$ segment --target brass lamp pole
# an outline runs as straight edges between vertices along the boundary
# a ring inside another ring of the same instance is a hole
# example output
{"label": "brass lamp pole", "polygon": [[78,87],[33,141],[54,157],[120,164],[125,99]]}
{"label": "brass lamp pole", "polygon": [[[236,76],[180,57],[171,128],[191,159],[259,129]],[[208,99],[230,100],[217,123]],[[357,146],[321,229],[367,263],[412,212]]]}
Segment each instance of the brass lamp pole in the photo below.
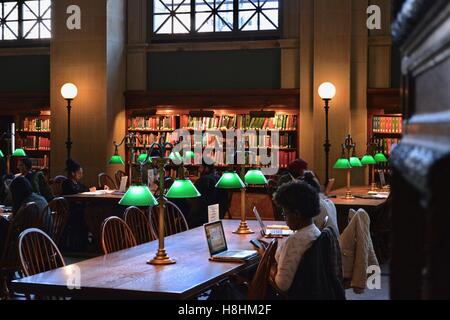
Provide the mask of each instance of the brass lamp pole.
{"label": "brass lamp pole", "polygon": [[128,133],[128,134],[124,136],[120,143],[113,141],[113,145],[115,146],[115,153],[111,159],[110,164],[124,164],[122,159],[119,155],[118,152],[118,148],[125,144],[125,145],[129,150],[130,148],[130,157],[129,162],[128,173],[130,181],[130,185],[132,184],[133,156],[135,150],[138,142],[141,144],[143,143],[141,139],[138,137],[136,133]]}
{"label": "brass lamp pole", "polygon": [[159,156],[153,159],[152,163],[156,163],[158,171],[159,179],[159,195],[158,199],[159,207],[159,219],[158,236],[158,240],[159,246],[155,257],[147,262],[148,264],[157,265],[165,265],[177,263],[167,255],[165,248],[164,240],[165,232],[165,208],[167,201],[164,195],[164,180],[165,172],[164,167],[169,163],[170,159],[164,156],[168,147],[172,148],[174,146],[170,143],[166,142],[167,143],[153,143],[150,148],[148,152],[146,161],[143,162],[146,163],[150,157],[150,152],[155,148],[159,149]]}

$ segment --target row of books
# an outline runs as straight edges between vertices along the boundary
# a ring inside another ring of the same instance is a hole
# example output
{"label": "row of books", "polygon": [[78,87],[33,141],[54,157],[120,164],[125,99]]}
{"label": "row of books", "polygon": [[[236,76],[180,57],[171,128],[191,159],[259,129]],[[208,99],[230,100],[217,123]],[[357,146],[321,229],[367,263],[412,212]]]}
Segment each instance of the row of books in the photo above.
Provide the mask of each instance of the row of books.
{"label": "row of books", "polygon": [[50,138],[45,137],[33,136],[25,136],[27,137],[17,139],[17,143],[16,147],[31,150],[50,150],[51,146]]}
{"label": "row of books", "polygon": [[200,130],[217,129],[221,130],[232,129],[246,129],[287,130],[296,130],[298,117],[294,115],[278,114],[273,118],[255,118],[248,115],[224,115],[212,117],[191,117],[187,115],[175,116],[134,117],[128,120],[128,126],[129,130],[174,130],[177,128],[182,128],[194,130]]}
{"label": "row of books", "polygon": [[177,127],[177,116],[156,116],[152,117],[134,117],[128,120],[128,128],[131,130],[175,130]]}
{"label": "row of books", "polygon": [[28,117],[24,118],[21,124],[21,130],[24,131],[38,131],[49,132],[50,130],[50,119],[32,118]]}
{"label": "row of books", "polygon": [[43,158],[30,158],[33,168],[37,168],[41,169],[48,168],[49,166],[49,161],[48,156],[45,155]]}
{"label": "row of books", "polygon": [[400,141],[400,139],[396,138],[385,138],[381,139],[376,139],[376,143],[383,149],[377,151],[382,151],[384,154],[389,155],[391,154],[392,150]]}
{"label": "row of books", "polygon": [[373,132],[376,133],[396,133],[401,134],[403,129],[402,126],[402,117],[394,116],[390,117],[386,116],[374,116],[373,119]]}
{"label": "row of books", "polygon": [[280,151],[279,154],[279,167],[282,168],[287,168],[289,164],[297,158],[297,152],[295,151]]}
{"label": "row of books", "polygon": [[281,134],[279,138],[279,143],[274,145],[272,142],[272,138],[269,134],[264,136],[252,135],[246,136],[246,147],[257,148],[295,148],[296,142],[296,136],[289,134]]}

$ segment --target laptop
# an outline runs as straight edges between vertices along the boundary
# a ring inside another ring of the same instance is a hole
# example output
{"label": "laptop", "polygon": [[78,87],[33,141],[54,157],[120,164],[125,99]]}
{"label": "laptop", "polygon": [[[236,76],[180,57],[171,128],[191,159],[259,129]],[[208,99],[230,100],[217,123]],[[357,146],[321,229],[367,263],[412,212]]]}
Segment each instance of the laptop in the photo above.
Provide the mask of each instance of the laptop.
{"label": "laptop", "polygon": [[255,250],[228,250],[227,244],[223,227],[222,221],[218,221],[210,223],[204,225],[206,237],[210,253],[210,260],[214,261],[227,262],[244,262],[257,257],[259,253]]}
{"label": "laptop", "polygon": [[256,207],[253,207],[253,212],[261,228],[261,231],[264,236],[268,238],[277,238],[290,236],[294,232],[286,227],[279,226],[275,227],[266,227]]}

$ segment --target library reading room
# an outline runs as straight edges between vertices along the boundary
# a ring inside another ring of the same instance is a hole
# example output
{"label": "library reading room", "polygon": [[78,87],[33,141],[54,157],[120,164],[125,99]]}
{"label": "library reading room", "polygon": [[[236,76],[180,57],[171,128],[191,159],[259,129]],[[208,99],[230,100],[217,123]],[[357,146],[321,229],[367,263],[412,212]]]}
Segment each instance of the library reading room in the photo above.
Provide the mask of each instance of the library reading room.
{"label": "library reading room", "polygon": [[448,206],[450,171],[450,0],[0,0],[0,302],[26,303],[31,300],[154,300],[189,301],[177,314],[199,311],[192,306],[227,301],[264,301],[266,315],[291,300],[450,300],[450,218]]}

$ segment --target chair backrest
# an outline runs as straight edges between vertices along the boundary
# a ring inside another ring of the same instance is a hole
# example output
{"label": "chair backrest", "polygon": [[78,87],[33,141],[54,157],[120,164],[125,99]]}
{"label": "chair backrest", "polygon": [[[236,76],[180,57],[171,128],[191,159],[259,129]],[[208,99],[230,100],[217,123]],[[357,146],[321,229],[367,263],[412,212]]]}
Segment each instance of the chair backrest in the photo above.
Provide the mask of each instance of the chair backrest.
{"label": "chair backrest", "polygon": [[122,250],[136,246],[136,241],[134,236],[131,230],[125,222],[121,219],[117,217],[110,217],[105,219],[102,225],[101,240],[102,248],[104,253],[106,254]]}
{"label": "chair backrest", "polygon": [[249,286],[248,293],[248,300],[265,300],[266,296],[267,287],[269,283],[270,270],[275,260],[275,255],[277,248],[278,244],[277,239],[273,239],[267,247],[264,254],[259,263],[258,267],[254,276]]}
{"label": "chair backrest", "polygon": [[152,228],[148,217],[143,211],[136,207],[130,207],[125,210],[124,219],[126,223],[130,228],[135,238],[138,245],[140,244],[149,242],[157,239],[157,237],[154,233]]}
{"label": "chair backrest", "polygon": [[35,228],[24,230],[20,235],[19,240],[19,253],[20,261],[23,273],[27,276],[31,276],[40,273],[65,266],[63,258],[58,248],[51,238],[47,234],[40,230]]}
{"label": "chair backrest", "polygon": [[8,229],[7,235],[5,241],[4,248],[2,256],[2,261],[6,261],[11,262],[17,261],[17,250],[18,238],[21,233],[25,230],[31,228],[35,228],[44,229],[44,223],[42,214],[39,210],[38,206],[33,202],[26,204],[12,216],[12,219]]}
{"label": "chair backrest", "polygon": [[[165,222],[164,226],[165,236],[169,236],[175,234],[186,231],[189,229],[187,222],[182,212],[173,202],[167,201],[165,208]],[[154,233],[158,236],[159,220],[159,206],[155,206],[151,208],[150,217],[150,222]]]}
{"label": "chair backrest", "polygon": [[67,177],[62,175],[59,175],[55,177],[50,184],[51,190],[52,188],[53,195],[57,197],[62,195],[62,185],[65,180],[67,180]]}
{"label": "chair backrest", "polygon": [[42,215],[49,214],[50,216],[47,227],[48,232],[51,237],[56,244],[60,246],[61,239],[65,228],[69,219],[69,206],[66,200],[62,197],[58,197],[53,199],[43,211]]}
{"label": "chair backrest", "polygon": [[100,173],[98,176],[98,187],[103,188],[104,186],[108,186],[110,190],[116,190],[117,188],[116,184],[114,181],[108,174],[104,173]]}
{"label": "chair backrest", "polygon": [[124,171],[120,170],[119,170],[115,172],[115,178],[116,186],[118,187],[120,186],[122,177],[126,176],[127,175]]}

